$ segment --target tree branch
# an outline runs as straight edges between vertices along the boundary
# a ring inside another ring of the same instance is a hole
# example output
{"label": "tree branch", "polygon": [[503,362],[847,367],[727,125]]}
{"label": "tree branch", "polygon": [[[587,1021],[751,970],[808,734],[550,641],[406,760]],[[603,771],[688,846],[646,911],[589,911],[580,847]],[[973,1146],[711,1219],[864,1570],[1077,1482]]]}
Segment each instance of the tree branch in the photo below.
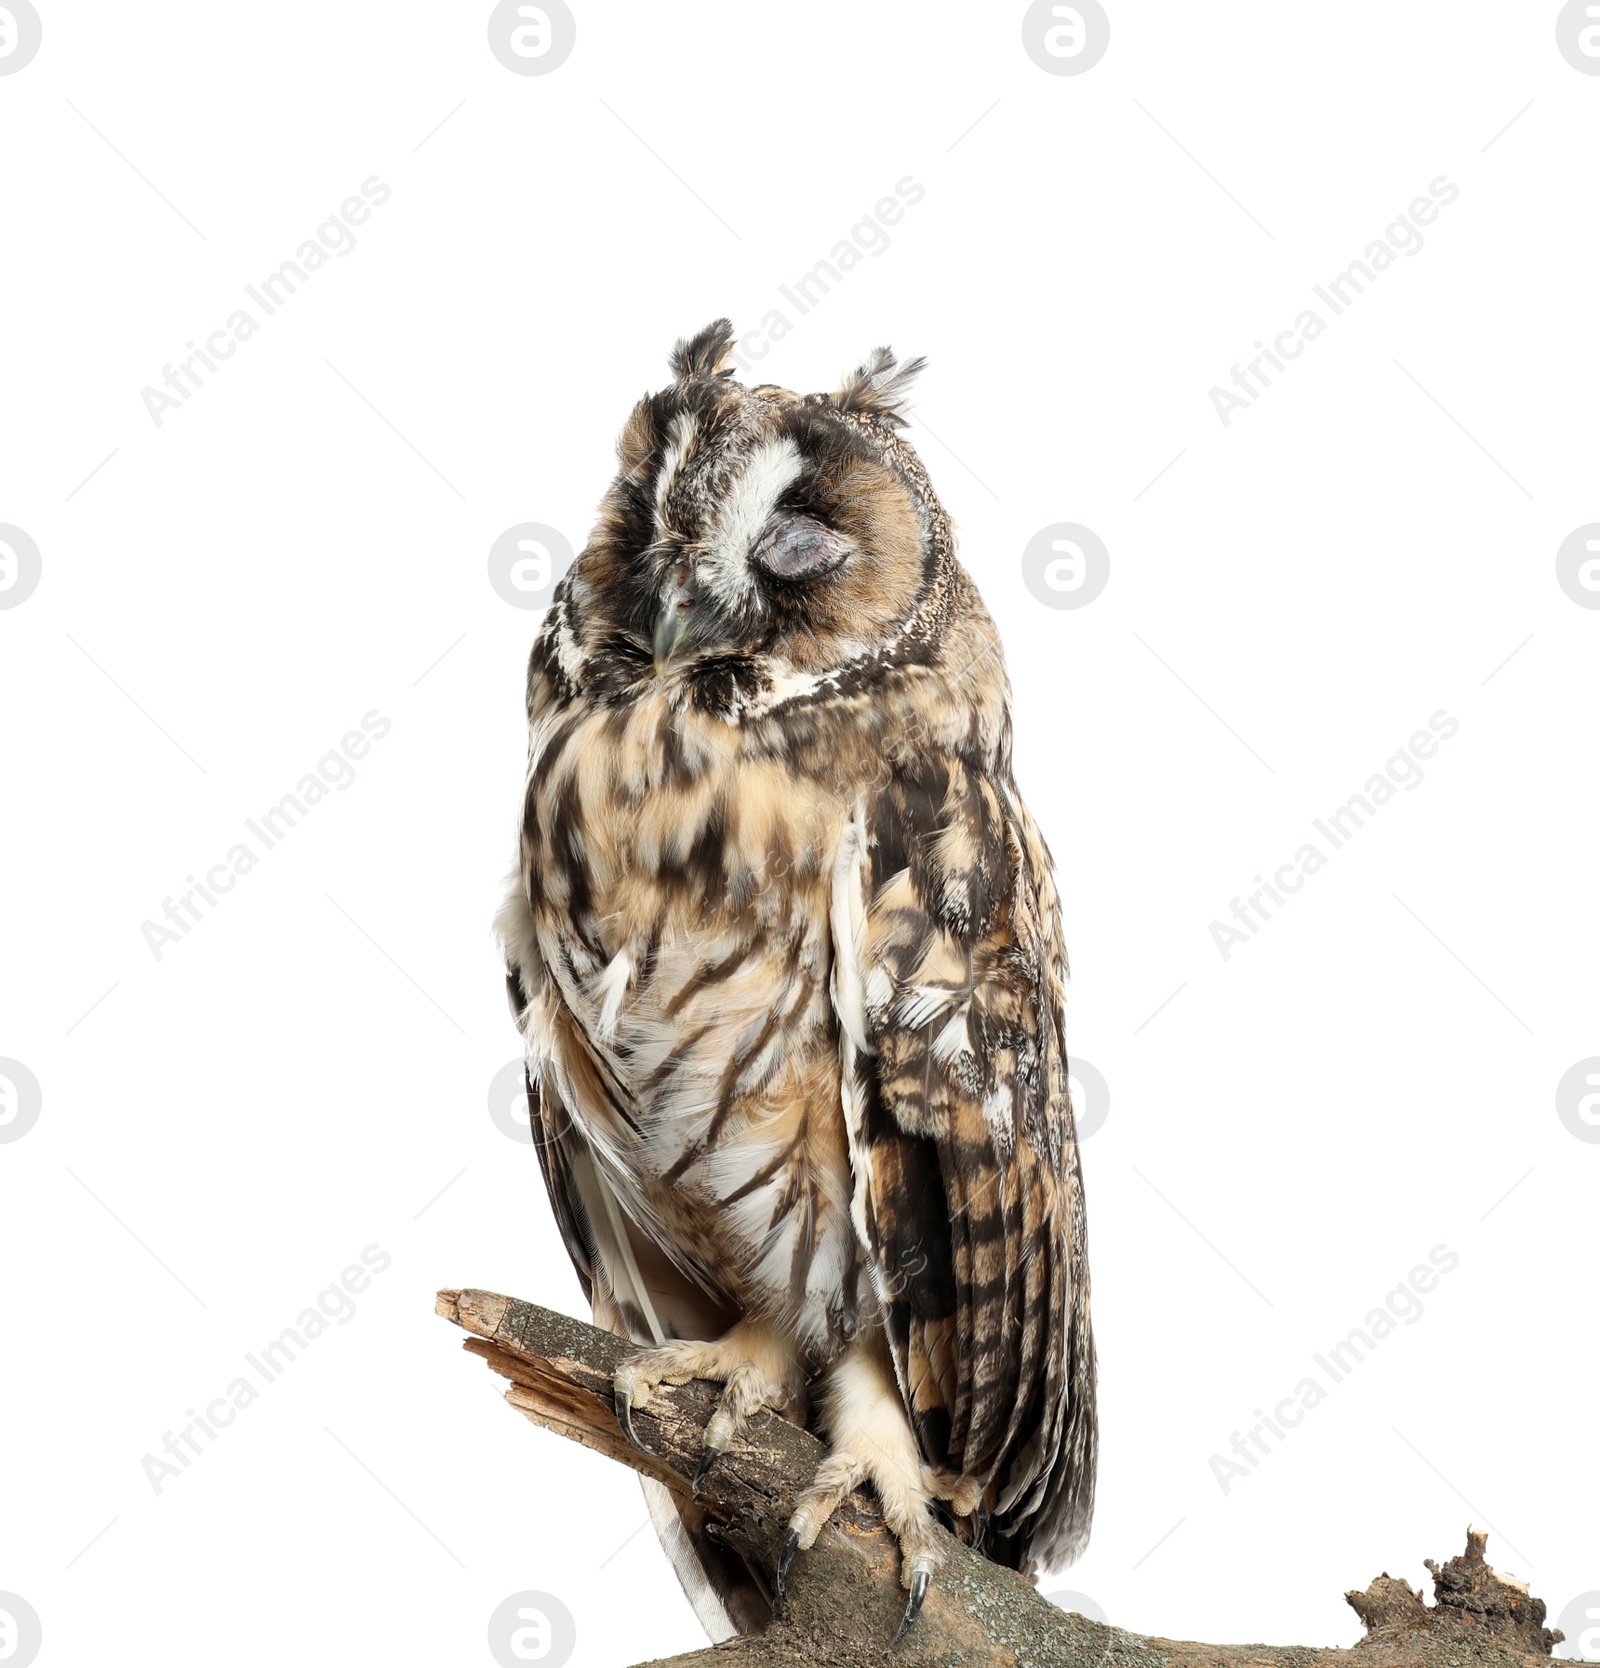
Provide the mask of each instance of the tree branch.
{"label": "tree branch", "polygon": [[[904,1668],[1251,1668],[1524,1668],[1544,1661],[1561,1635],[1544,1628],[1545,1606],[1521,1584],[1498,1576],[1484,1561],[1485,1536],[1469,1530],[1467,1551],[1432,1570],[1437,1603],[1430,1607],[1403,1582],[1381,1575],[1364,1592],[1345,1595],[1369,1630],[1354,1650],[1202,1644],[1141,1636],[1060,1611],[1023,1579],[945,1536],[945,1557],[916,1626],[894,1653]],[[654,1457],[628,1444],[612,1411],[612,1378],[632,1344],[589,1325],[501,1295],[469,1289],[440,1291],[436,1311],[471,1334],[463,1345],[509,1381],[506,1399],[530,1420],[665,1484],[699,1527],[736,1550],[769,1587],[796,1494],[808,1485],[824,1451],[815,1437],[775,1416],[761,1417],[713,1468],[696,1498],[689,1489],[717,1388],[701,1381],[658,1389],[634,1421]],[[858,1492],[841,1508],[811,1551],[796,1558],[790,1574],[788,1610],[766,1632],[641,1668],[879,1668],[904,1606],[898,1550],[867,1495]]]}

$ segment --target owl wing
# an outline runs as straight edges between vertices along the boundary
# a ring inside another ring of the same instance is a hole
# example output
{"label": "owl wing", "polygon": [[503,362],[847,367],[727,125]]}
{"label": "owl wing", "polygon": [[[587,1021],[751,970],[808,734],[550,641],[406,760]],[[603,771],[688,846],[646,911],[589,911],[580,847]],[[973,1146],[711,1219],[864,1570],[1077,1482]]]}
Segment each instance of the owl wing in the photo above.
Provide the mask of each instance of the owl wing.
{"label": "owl wing", "polygon": [[1026,1570],[1072,1556],[1087,1536],[1095,1465],[1094,1367],[1081,1184],[1069,1095],[1062,1011],[1067,967],[1048,852],[1008,778],[933,754],[897,766],[846,829],[834,885],[835,1004],[840,1017],[845,1109],[853,1174],[853,1216],[880,1300],[900,1388],[926,1461],[936,1468],[981,1481],[990,1517],[988,1555]]}
{"label": "owl wing", "polygon": [[594,1301],[596,1265],[600,1257],[590,1222],[590,1210],[579,1183],[579,1172],[588,1173],[593,1165],[557,1096],[534,1078],[531,1064],[525,1064],[525,1080],[533,1142],[555,1220],[587,1301]]}

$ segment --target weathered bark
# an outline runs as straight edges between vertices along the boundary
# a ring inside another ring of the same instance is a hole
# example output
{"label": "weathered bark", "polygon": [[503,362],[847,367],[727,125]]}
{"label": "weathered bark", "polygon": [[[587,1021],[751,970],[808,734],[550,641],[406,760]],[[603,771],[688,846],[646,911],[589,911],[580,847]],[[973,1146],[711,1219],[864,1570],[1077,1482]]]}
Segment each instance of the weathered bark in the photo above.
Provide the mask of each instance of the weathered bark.
{"label": "weathered bark", "polygon": [[[1354,1650],[1194,1643],[1142,1636],[1058,1610],[1017,1574],[998,1567],[946,1536],[946,1557],[916,1625],[893,1655],[906,1668],[1429,1668],[1533,1668],[1562,1636],[1544,1628],[1545,1608],[1524,1586],[1497,1576],[1484,1561],[1485,1536],[1469,1531],[1467,1551],[1432,1570],[1437,1603],[1430,1607],[1402,1581],[1379,1575],[1365,1592],[1345,1595],[1369,1630]],[[440,1291],[437,1311],[472,1334],[464,1344],[510,1382],[506,1399],[529,1419],[666,1484],[715,1538],[731,1546],[770,1584],[795,1495],[807,1485],[824,1452],[814,1436],[772,1415],[758,1418],[692,1497],[689,1486],[717,1389],[701,1381],[657,1391],[648,1408],[634,1413],[636,1429],[658,1452],[649,1456],[626,1442],[613,1413],[610,1384],[629,1343],[583,1323],[504,1296],[470,1289]],[[904,1607],[897,1550],[868,1496],[858,1492],[837,1514],[811,1551],[796,1558],[790,1574],[787,1610],[766,1632],[641,1668],[855,1668],[881,1664]]]}

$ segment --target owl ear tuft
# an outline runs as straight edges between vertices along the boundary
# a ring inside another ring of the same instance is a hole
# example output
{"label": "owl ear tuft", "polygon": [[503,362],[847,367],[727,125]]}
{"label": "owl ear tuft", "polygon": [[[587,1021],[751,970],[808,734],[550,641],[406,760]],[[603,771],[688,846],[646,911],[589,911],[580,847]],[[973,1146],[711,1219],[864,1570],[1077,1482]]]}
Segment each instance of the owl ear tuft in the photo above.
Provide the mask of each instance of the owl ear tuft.
{"label": "owl ear tuft", "polygon": [[677,381],[684,382],[693,378],[730,377],[734,374],[731,362],[735,340],[735,332],[730,320],[723,318],[715,321],[691,337],[679,339],[670,356],[669,363]]}
{"label": "owl ear tuft", "polygon": [[659,438],[652,400],[646,395],[634,408],[618,439],[617,454],[625,473],[636,474],[642,472],[650,462]]}
{"label": "owl ear tuft", "polygon": [[845,377],[838,391],[829,399],[840,410],[869,416],[894,427],[906,427],[906,420],[902,414],[911,383],[925,369],[926,361],[922,356],[901,365],[889,347],[879,347],[869,359]]}

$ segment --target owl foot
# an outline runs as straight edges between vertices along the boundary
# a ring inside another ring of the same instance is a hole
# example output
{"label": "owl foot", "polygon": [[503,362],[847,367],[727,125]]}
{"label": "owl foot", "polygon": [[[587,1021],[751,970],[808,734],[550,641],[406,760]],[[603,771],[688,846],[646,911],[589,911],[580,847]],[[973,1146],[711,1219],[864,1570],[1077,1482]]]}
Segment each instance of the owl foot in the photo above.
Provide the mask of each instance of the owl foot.
{"label": "owl foot", "polygon": [[944,1554],[932,1514],[933,1502],[959,1492],[964,1506],[973,1490],[955,1488],[953,1480],[923,1464],[881,1341],[851,1350],[832,1371],[825,1393],[825,1412],[832,1445],[809,1487],[798,1496],[775,1574],[775,1601],[782,1608],[789,1574],[796,1552],[811,1548],[833,1511],[863,1482],[871,1482],[886,1525],[901,1546],[902,1582],[909,1595],[904,1615],[888,1649],[899,1643],[914,1623]]}
{"label": "owl foot", "polygon": [[647,1408],[654,1390],[661,1385],[681,1385],[697,1378],[723,1384],[723,1390],[706,1429],[702,1454],[690,1486],[696,1494],[718,1457],[727,1451],[753,1414],[764,1409],[792,1415],[802,1406],[801,1371],[788,1341],[763,1322],[740,1322],[715,1343],[676,1342],[643,1351],[624,1360],[614,1376],[614,1400],[618,1421],[629,1441],[648,1452],[654,1452],[639,1437],[633,1425],[632,1413]]}
{"label": "owl foot", "polygon": [[901,1545],[902,1583],[910,1592],[904,1614],[888,1649],[899,1643],[915,1621],[943,1556],[929,1508],[935,1496],[925,1483],[920,1465],[914,1459],[908,1468],[899,1457],[860,1443],[833,1450],[819,1468],[810,1487],[798,1497],[775,1574],[774,1592],[777,1605],[783,1606],[788,1577],[796,1552],[809,1549],[834,1510],[862,1482],[871,1482],[887,1526]]}

